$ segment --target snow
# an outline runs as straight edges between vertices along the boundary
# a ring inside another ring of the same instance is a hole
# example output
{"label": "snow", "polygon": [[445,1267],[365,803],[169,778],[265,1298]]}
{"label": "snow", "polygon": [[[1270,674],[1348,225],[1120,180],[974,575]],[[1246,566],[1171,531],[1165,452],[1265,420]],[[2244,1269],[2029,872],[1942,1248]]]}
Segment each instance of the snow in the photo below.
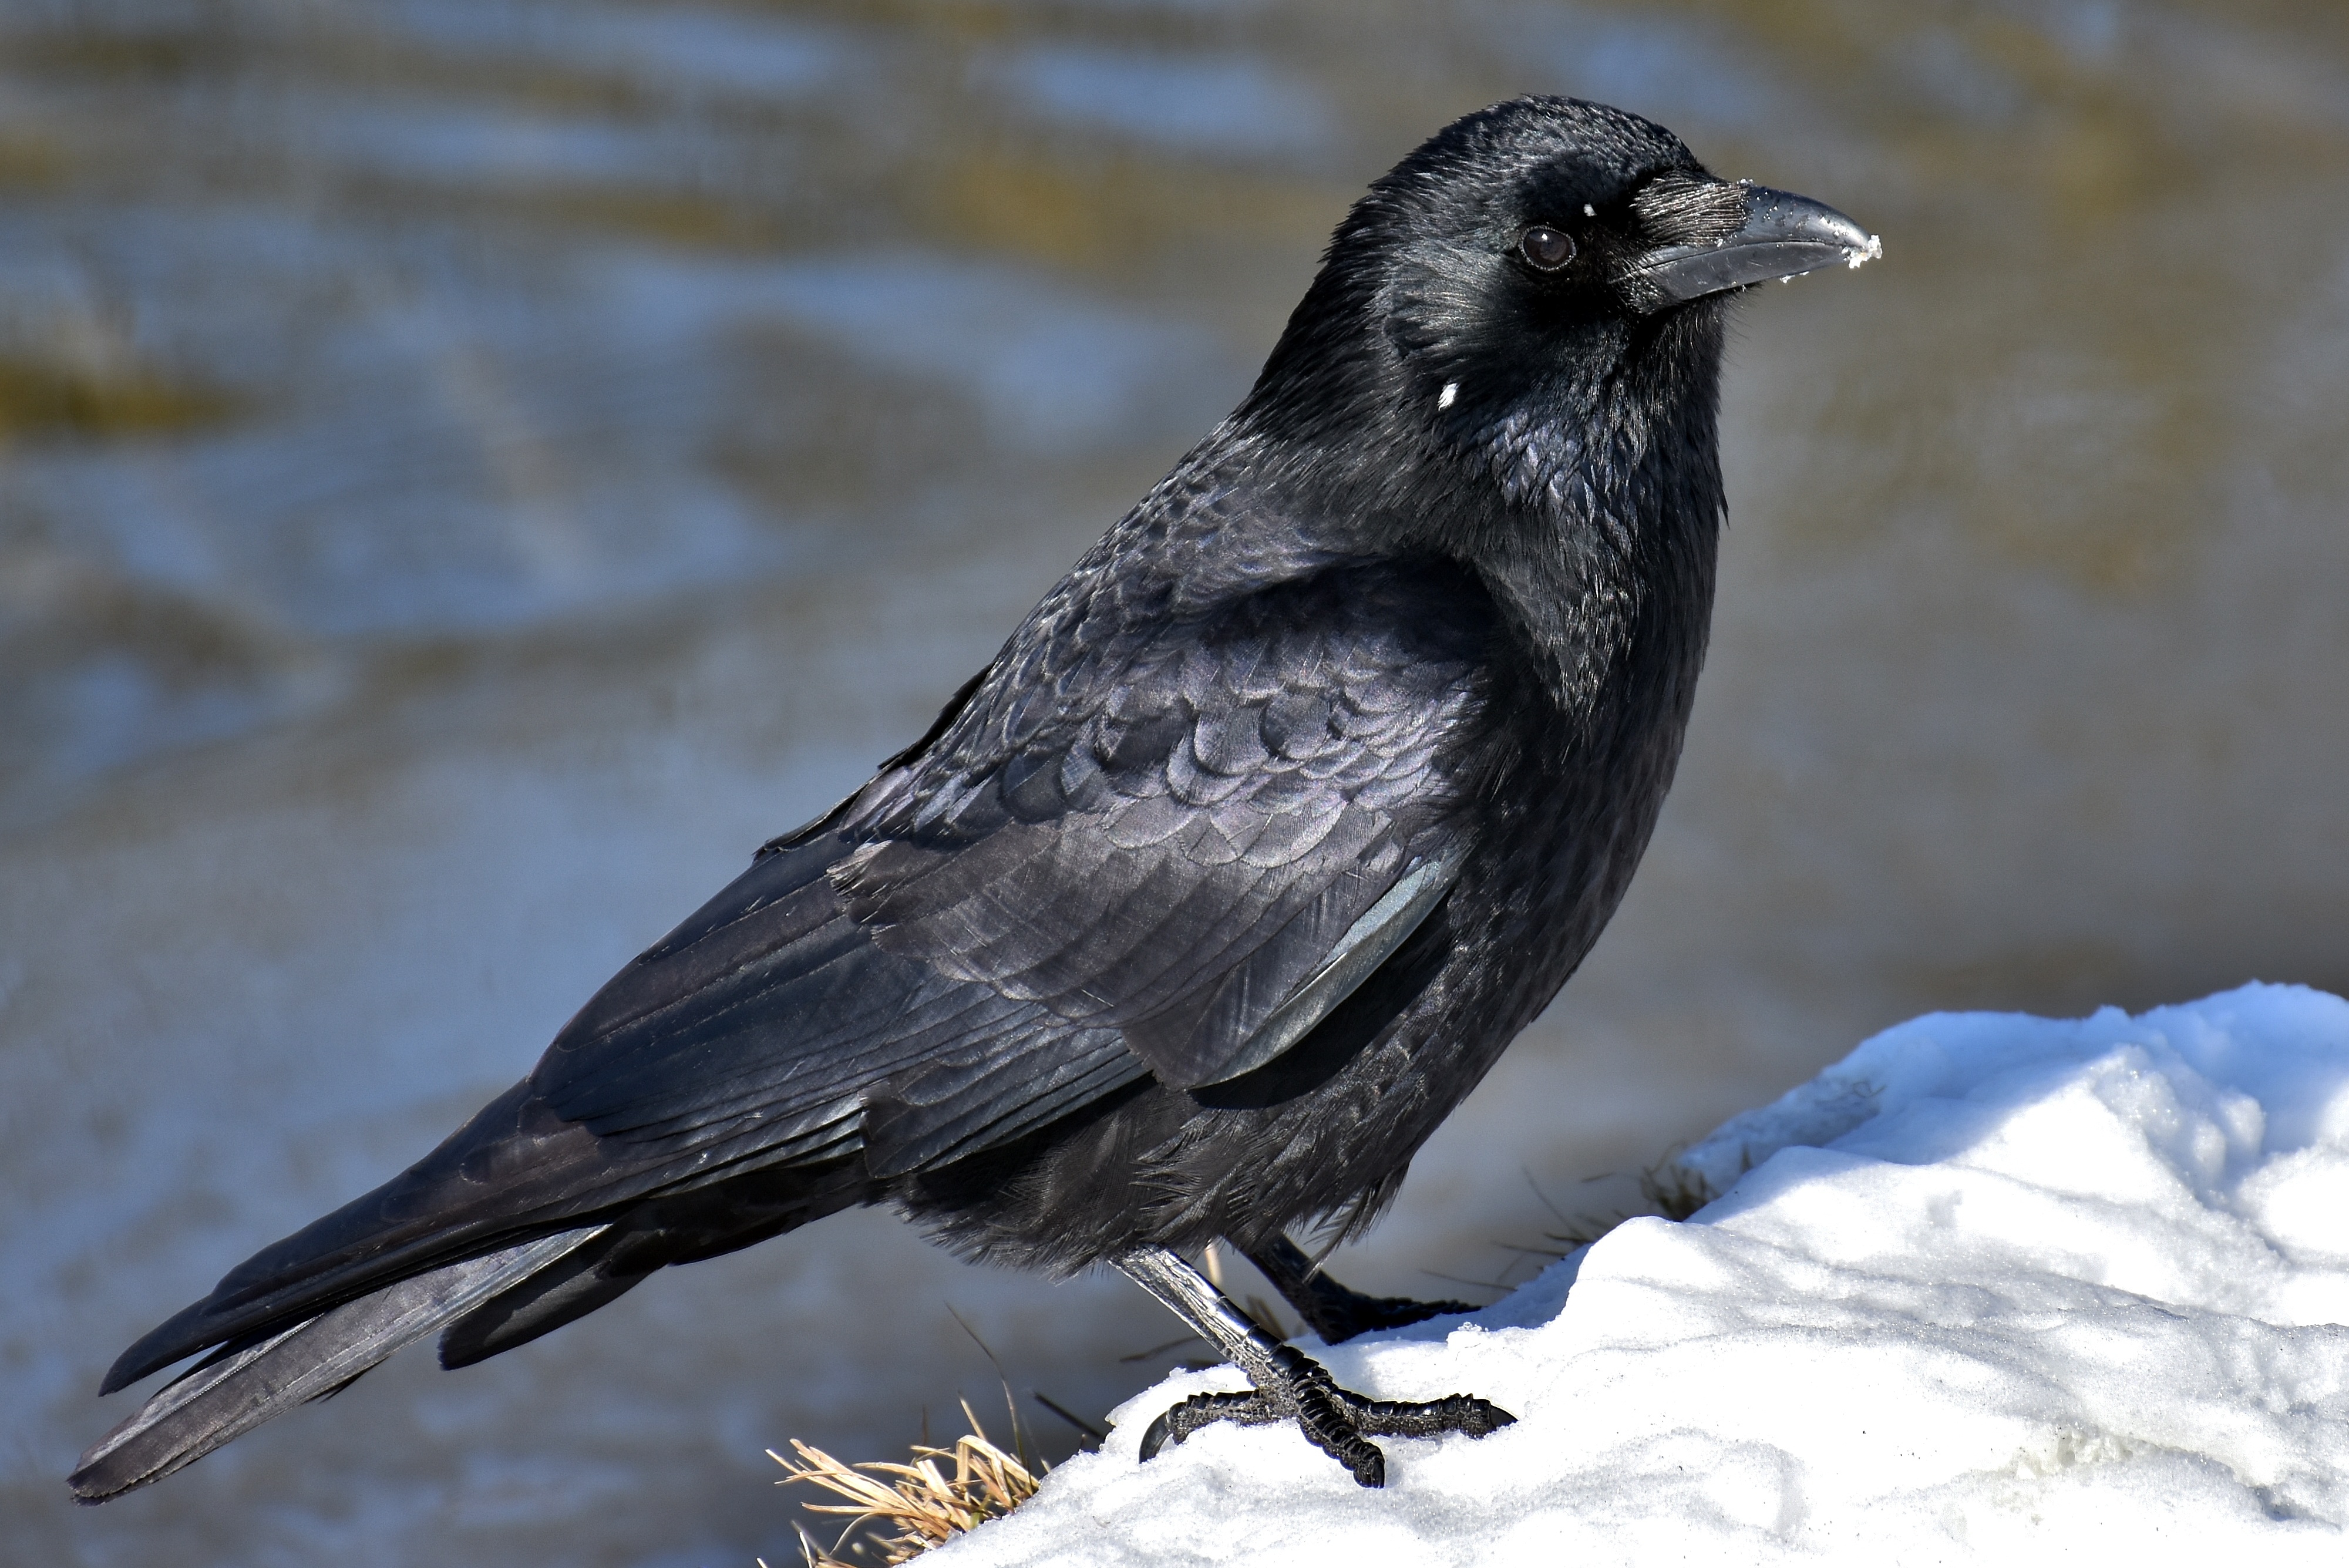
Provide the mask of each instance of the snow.
{"label": "snow", "polygon": [[1388,1440],[1388,1489],[1366,1492],[1288,1427],[1210,1428],[1143,1466],[1135,1445],[1152,1417],[1182,1396],[1242,1385],[1231,1368],[1177,1375],[1120,1407],[1104,1451],[1071,1460],[1018,1512],[945,1548],[940,1568],[1041,1564],[1846,1562],[2349,1562],[2349,1002],[2302,988],[2253,985],[2191,1004],[2069,1021],[1996,1014],[1932,1014],[1887,1031],[1775,1104],[1737,1117],[1678,1158],[1681,1173],[1722,1196],[1686,1222],[1631,1220],[1485,1312],[1314,1352],[1349,1386],[1386,1398],[1479,1393],[1517,1414],[1517,1425],[1484,1439]]}

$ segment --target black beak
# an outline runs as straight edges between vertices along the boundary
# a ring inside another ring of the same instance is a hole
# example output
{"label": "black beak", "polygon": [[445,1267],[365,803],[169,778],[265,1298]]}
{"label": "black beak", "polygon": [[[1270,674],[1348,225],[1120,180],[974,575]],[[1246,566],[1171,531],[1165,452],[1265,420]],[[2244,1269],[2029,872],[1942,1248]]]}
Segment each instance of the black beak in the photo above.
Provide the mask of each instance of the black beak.
{"label": "black beak", "polygon": [[1855,268],[1882,254],[1881,241],[1845,214],[1804,196],[1740,182],[1746,202],[1747,220],[1738,231],[1711,244],[1668,246],[1648,253],[1627,269],[1622,281],[1628,291],[1651,309],[1840,264]]}

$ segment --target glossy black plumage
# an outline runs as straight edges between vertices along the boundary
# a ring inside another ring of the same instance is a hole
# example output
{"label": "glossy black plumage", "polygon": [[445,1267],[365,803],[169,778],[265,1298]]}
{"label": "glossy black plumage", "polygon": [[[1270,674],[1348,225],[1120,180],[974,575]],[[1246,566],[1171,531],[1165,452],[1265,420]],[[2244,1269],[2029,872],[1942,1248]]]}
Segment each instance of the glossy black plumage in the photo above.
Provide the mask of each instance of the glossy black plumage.
{"label": "glossy black plumage", "polygon": [[[536,1239],[602,1226],[486,1303],[451,1298],[442,1357],[458,1366],[522,1342],[614,1298],[654,1270],[755,1242],[853,1202],[891,1201],[968,1254],[1058,1271],[1223,1236],[1261,1250],[1300,1220],[1365,1223],[1393,1193],[1414,1150],[1572,972],[1622,897],[1671,780],[1704,648],[1722,498],[1713,440],[1723,296],[1671,299],[1642,265],[1723,243],[1747,221],[1746,189],[1713,180],[1667,131],[1621,112],[1561,99],[1521,99],[1461,120],[1413,154],[1356,206],[1247,401],[1079,562],[922,738],[828,816],[764,847],[750,869],[599,992],[527,1077],[408,1173],[251,1260],[117,1363],[109,1390],[214,1345],[238,1350],[342,1303]],[[93,1499],[154,1478],[185,1458],[114,1462],[100,1447],[75,1483]],[[1552,272],[1526,261],[1516,236],[1536,222],[1571,234],[1574,259]]]}

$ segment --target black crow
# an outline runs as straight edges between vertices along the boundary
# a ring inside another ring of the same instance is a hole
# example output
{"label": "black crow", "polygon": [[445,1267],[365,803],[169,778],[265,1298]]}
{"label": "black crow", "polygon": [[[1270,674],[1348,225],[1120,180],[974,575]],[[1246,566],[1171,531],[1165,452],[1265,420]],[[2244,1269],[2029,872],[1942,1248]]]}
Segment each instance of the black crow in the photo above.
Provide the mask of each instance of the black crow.
{"label": "black crow", "polygon": [[1816,202],[1711,175],[1671,132],[1627,112],[1562,98],[1523,98],[1464,117],[1413,151],[1352,208],[1246,400],[1074,566],[922,736],[833,811],[761,848],[750,869],[598,992],[521,1081],[406,1173],[249,1260],[115,1363],[104,1392],[211,1350],[85,1456],[70,1484],[93,1502],[164,1476],[291,1405],[334,1392],[405,1344],[438,1331],[445,1366],[471,1365],[599,1308],[659,1269],[757,1243],[849,1205],[888,1202],[966,1256],[1064,1273],[1108,1262],[1131,1275],[1243,1367],[1257,1391],[1187,1400],[1145,1435],[1143,1457],[1210,1420],[1292,1420],[1367,1486],[1383,1479],[1376,1435],[1491,1430],[1512,1417],[1464,1395],[1418,1405],[1368,1402],[1250,1323],[1179,1255],[1223,1237],[1253,1260],[1327,1340],[1458,1306],[1361,1297],[1319,1274],[1287,1229],[1361,1230],[1394,1195],[1413,1153],[1572,973],[1622,898],[1671,779],[1706,642],[1723,497],[1716,453],[1717,379],[1728,297],[1754,283],[1878,254],[1866,231]]}

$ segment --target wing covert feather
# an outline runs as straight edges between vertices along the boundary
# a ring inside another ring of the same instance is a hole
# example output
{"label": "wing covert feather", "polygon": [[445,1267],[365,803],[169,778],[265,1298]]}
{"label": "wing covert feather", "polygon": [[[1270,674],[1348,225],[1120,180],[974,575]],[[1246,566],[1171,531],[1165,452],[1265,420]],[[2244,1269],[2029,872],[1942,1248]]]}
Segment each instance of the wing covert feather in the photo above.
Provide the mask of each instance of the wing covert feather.
{"label": "wing covert feather", "polygon": [[612,981],[564,1031],[533,1075],[533,1089],[562,1118],[681,1158],[711,1143],[792,1150],[862,1143],[878,1172],[990,1147],[1148,1072],[1182,1087],[1227,1077],[1265,1023],[1325,971],[1334,950],[1401,878],[1435,859],[1456,865],[1449,750],[1476,701],[1490,604],[1459,572],[1420,566],[1342,568],[1256,593],[1191,621],[1061,638],[1087,653],[1061,668],[1010,648],[917,754],[906,756],[828,821],[771,847],[750,871]]}
{"label": "wing covert feather", "polygon": [[832,875],[847,909],[884,950],[1047,1008],[1072,1023],[1112,1026],[1162,1080],[1186,1087],[1223,1077],[1266,1020],[1325,963],[1340,939],[1409,871],[1434,858],[1455,862],[1456,742],[1474,714],[1493,620],[1484,591],[1454,568],[1420,562],[1333,569],[1254,594],[1185,627],[1156,627],[1129,646],[1097,636],[1093,660],[1016,694],[982,688],[929,753],[859,798],[843,826],[866,842]]}

